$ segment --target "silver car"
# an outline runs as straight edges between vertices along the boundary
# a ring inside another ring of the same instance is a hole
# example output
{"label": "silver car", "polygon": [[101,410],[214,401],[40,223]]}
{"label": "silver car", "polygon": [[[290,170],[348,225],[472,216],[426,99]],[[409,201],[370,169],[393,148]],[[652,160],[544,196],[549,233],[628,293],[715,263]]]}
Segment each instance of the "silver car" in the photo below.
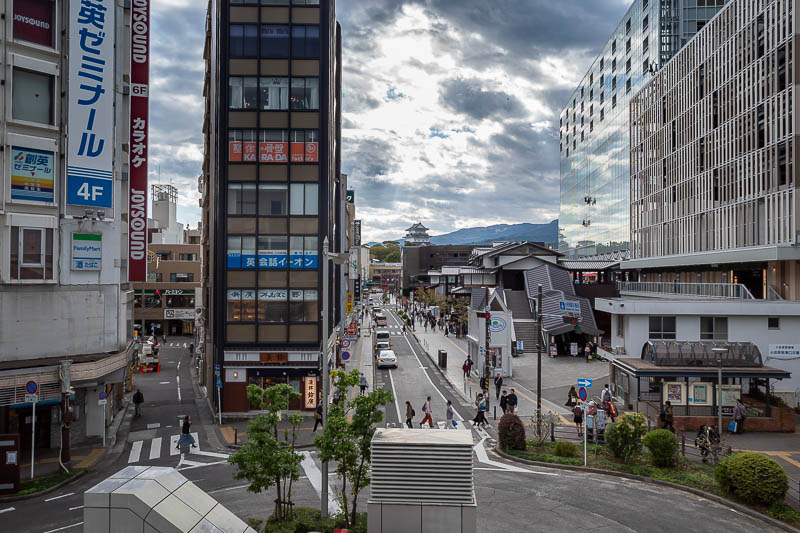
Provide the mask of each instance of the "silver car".
{"label": "silver car", "polygon": [[379,354],[377,358],[377,368],[385,367],[389,367],[398,368],[398,360],[396,355],[393,350],[382,350]]}

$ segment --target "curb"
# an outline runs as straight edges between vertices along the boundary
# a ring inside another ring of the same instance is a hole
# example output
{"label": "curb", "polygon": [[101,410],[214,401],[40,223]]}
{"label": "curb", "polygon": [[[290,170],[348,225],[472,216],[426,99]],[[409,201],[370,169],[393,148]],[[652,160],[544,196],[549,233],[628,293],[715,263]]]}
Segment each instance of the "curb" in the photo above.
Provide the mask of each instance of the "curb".
{"label": "curb", "polygon": [[53,492],[62,487],[79,479],[89,473],[90,469],[86,468],[81,472],[72,477],[62,481],[55,485],[46,489],[29,494],[16,496],[14,495],[0,497],[0,503],[12,502],[32,499]]}
{"label": "curb", "polygon": [[542,467],[598,474],[629,479],[646,483],[663,486],[683,491],[729,507],[738,512],[763,521],[779,529],[792,533],[800,533],[800,529],[795,528],[785,523],[770,517],[732,500],[702,490],[689,487],[670,482],[627,473],[601,469],[536,461],[519,458],[505,453],[497,446],[493,451],[505,459],[519,463]]}

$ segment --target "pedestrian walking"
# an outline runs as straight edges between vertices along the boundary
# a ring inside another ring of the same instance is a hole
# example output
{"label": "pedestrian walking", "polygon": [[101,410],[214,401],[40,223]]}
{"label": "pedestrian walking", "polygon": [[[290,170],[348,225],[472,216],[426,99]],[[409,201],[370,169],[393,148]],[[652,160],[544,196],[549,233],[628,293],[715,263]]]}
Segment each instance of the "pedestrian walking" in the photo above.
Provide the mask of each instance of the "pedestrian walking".
{"label": "pedestrian walking", "polygon": [[575,386],[571,386],[568,392],[568,397],[565,405],[571,409],[573,407],[577,405],[578,396],[576,391]]}
{"label": "pedestrian walking", "polygon": [[470,367],[468,363],[468,360],[465,360],[462,366],[463,376],[465,380],[469,377]]}
{"label": "pedestrian walking", "polygon": [[484,397],[483,393],[478,393],[475,402],[477,408],[477,412],[476,416],[473,420],[473,423],[476,427],[481,425],[484,427],[489,424],[485,417],[486,405],[486,401]]}
{"label": "pedestrian walking", "polygon": [[413,429],[413,419],[416,415],[416,414],[410,402],[411,401],[406,400],[405,405],[406,403],[406,424],[409,429]]}
{"label": "pedestrian walking", "polygon": [[364,394],[368,386],[367,380],[365,376],[361,374],[359,384],[361,394]]}
{"label": "pedestrian walking", "polygon": [[426,319],[424,322],[424,327],[426,333],[427,331],[428,326],[428,322]]}
{"label": "pedestrian walking", "polygon": [[576,405],[572,407],[573,418],[574,424],[575,422],[577,432],[579,437],[583,437],[583,411],[582,406]]}
{"label": "pedestrian walking", "polygon": [[606,384],[602,390],[601,395],[601,402],[607,402],[612,400],[612,397],[609,386],[610,385]]}
{"label": "pedestrian walking", "polygon": [[670,429],[674,434],[675,430],[673,424],[674,419],[673,414],[673,409],[670,401],[668,399],[665,403],[664,411],[661,415],[662,419],[662,429]]}
{"label": "pedestrian walking", "polygon": [[507,412],[508,405],[507,404],[508,400],[507,391],[503,389],[499,402],[501,409],[504,414]]}
{"label": "pedestrian walking", "polygon": [[186,415],[183,422],[181,435],[177,443],[176,448],[179,449],[184,446],[190,446],[190,444],[192,448],[197,448],[195,440],[190,431],[191,423],[189,415]]}
{"label": "pedestrian walking", "polygon": [[471,358],[472,357],[468,355],[467,359],[468,369],[467,371],[468,377],[471,373],[471,368],[472,368],[474,363],[473,362]]}
{"label": "pedestrian walking", "polygon": [[312,433],[316,432],[318,426],[323,427],[323,403],[320,399],[315,410],[314,416],[315,420],[314,429],[313,427]]}
{"label": "pedestrian walking", "polygon": [[457,429],[457,423],[454,418],[455,414],[455,411],[452,405],[452,402],[448,400],[446,403],[447,406],[446,411],[446,429]]}
{"label": "pedestrian walking", "polygon": [[167,338],[166,334],[162,334],[162,344],[166,344],[167,340]]}
{"label": "pedestrian walking", "polygon": [[499,399],[502,385],[503,384],[503,380],[502,376],[498,373],[496,373],[494,379],[494,383],[496,391],[496,399]]}
{"label": "pedestrian walking", "polygon": [[741,398],[738,398],[736,405],[733,412],[733,419],[735,423],[734,433],[739,434],[743,432],[743,427],[746,416],[746,408],[742,402]]}
{"label": "pedestrian walking", "polygon": [[591,359],[591,347],[590,343],[587,342],[584,349],[585,359],[586,357],[586,362],[589,363]]}
{"label": "pedestrian walking", "polygon": [[420,423],[420,429],[427,420],[429,424],[429,427],[433,428],[432,411],[431,402],[431,398],[432,397],[428,396],[426,401],[423,406],[424,416]]}
{"label": "pedestrian walking", "polygon": [[190,343],[188,348],[190,356],[191,355],[192,355],[194,351],[194,344],[192,343]]}
{"label": "pedestrian walking", "polygon": [[141,416],[141,405],[144,401],[143,395],[140,389],[138,387],[137,390],[133,397],[133,401],[135,408],[135,417]]}
{"label": "pedestrian walking", "polygon": [[508,411],[512,413],[516,412],[517,407],[518,403],[518,398],[515,392],[515,388],[511,388],[507,399]]}

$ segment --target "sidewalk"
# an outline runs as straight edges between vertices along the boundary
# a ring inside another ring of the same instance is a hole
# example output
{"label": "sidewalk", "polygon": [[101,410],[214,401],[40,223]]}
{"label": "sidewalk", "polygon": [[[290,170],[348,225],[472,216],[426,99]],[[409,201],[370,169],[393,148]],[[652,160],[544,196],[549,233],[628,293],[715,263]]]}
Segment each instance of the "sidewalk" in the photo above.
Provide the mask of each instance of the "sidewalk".
{"label": "sidewalk", "polygon": [[[235,422],[226,424],[221,427],[217,426],[217,432],[222,444],[228,447],[238,447],[248,440],[247,431],[249,420],[242,420]],[[305,416],[301,425],[298,429],[298,434],[296,446],[301,448],[313,446],[315,433],[312,432],[314,424],[314,418]],[[285,420],[279,424],[279,435],[282,439],[282,430],[291,428],[289,422]],[[320,427],[317,431],[321,431]]]}

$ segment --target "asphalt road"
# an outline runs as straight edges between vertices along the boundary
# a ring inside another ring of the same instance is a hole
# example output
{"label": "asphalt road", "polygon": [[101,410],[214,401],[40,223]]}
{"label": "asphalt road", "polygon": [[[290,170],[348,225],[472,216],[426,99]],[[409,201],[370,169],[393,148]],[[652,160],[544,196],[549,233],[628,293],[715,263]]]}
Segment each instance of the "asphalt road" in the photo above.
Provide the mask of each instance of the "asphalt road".
{"label": "asphalt road", "polygon": [[[767,524],[705,499],[680,491],[610,476],[510,464],[492,453],[493,433],[466,427],[472,433],[476,448],[474,467],[476,493],[479,506],[478,531],[570,531],[590,529],[594,531],[700,531],[717,532],[778,531]],[[246,490],[247,483],[233,479],[234,469],[225,462],[230,450],[219,447],[212,422],[196,398],[189,371],[189,352],[181,346],[162,348],[162,373],[136,376],[135,385],[142,388],[146,400],[142,418],[125,420],[131,424],[127,438],[117,443],[114,454],[93,472],[60,490],[41,497],[0,505],[3,532],[75,533],[82,530],[83,492],[115,472],[129,465],[173,466],[241,518],[265,518],[271,511],[273,494],[253,494]],[[389,325],[394,349],[399,358],[399,369],[377,369],[376,385],[392,389],[397,403],[387,406],[385,425],[398,428],[404,421],[405,399],[411,401],[417,413],[415,427],[423,417],[419,409],[427,396],[432,396],[434,425],[444,424],[445,399],[452,400],[460,419],[470,420],[474,415],[474,407],[463,403],[410,335],[402,336],[397,317],[389,312]],[[319,505],[319,463],[312,452],[304,463],[304,476],[296,483],[293,495],[296,505],[315,507]],[[192,429],[198,434],[199,453],[172,452],[170,442],[180,431],[178,416],[189,414],[195,422]],[[365,511],[368,489],[360,500],[361,509]]]}

